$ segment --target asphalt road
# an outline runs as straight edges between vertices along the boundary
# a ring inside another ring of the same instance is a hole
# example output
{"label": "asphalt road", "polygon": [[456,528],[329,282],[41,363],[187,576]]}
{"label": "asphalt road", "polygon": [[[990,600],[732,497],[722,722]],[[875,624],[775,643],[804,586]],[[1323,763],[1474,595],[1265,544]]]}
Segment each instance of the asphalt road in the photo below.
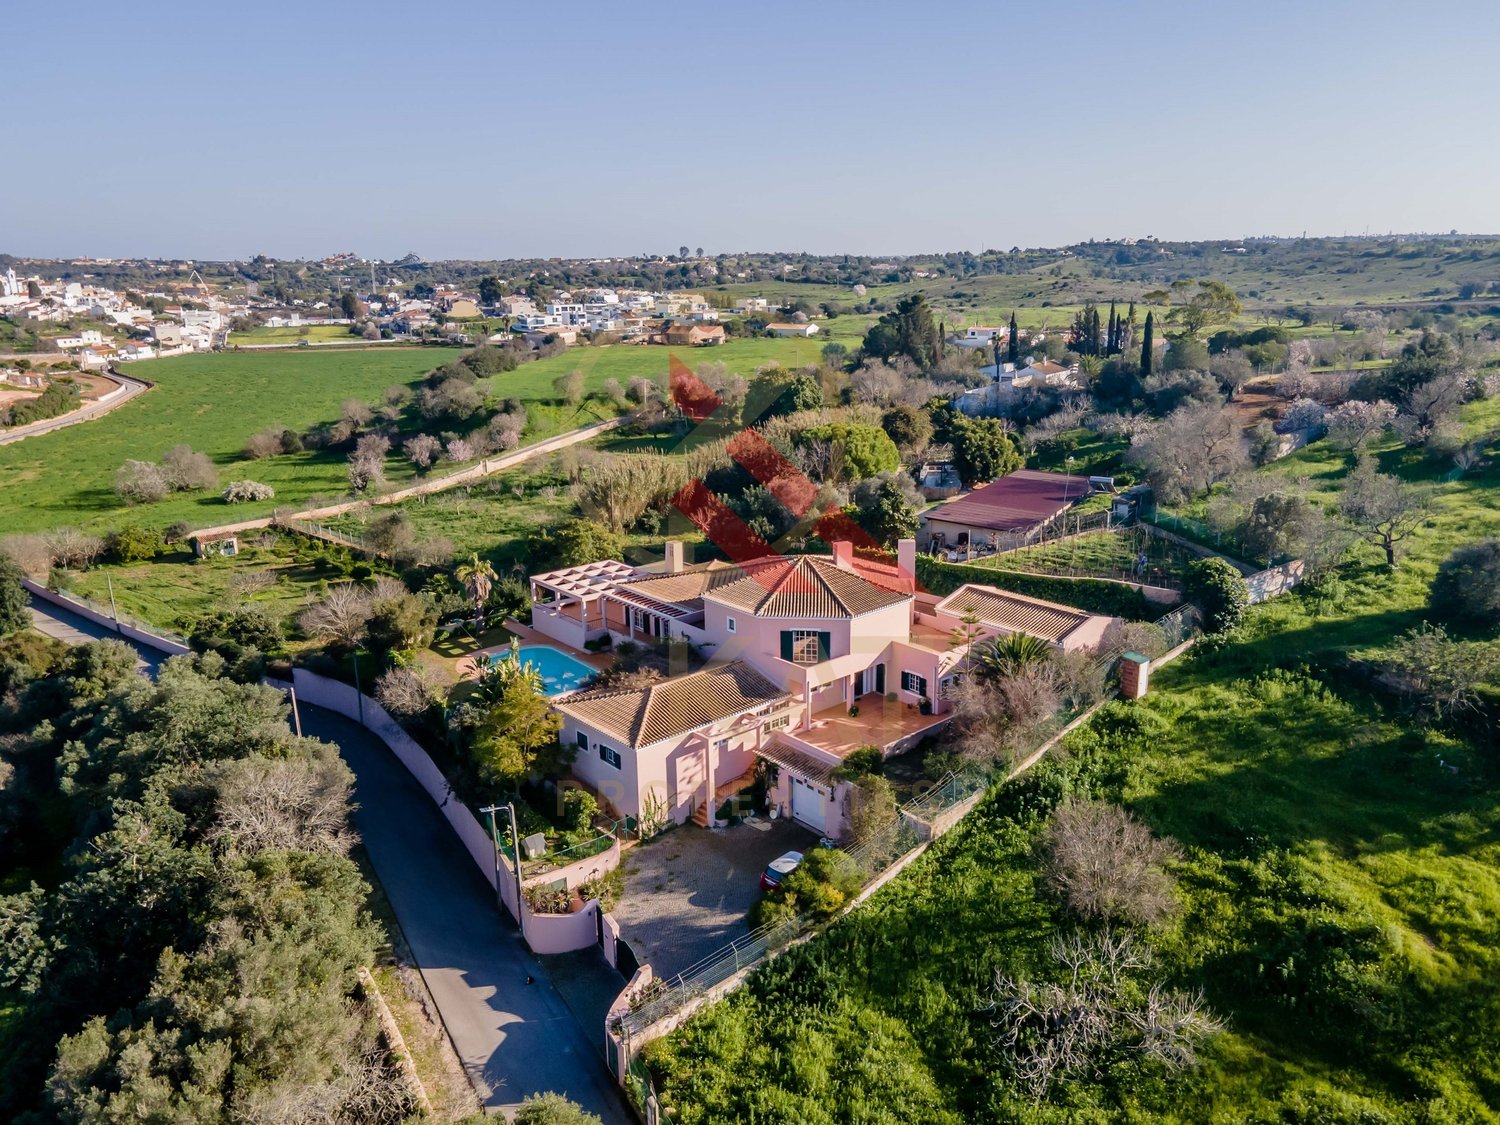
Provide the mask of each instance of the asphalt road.
{"label": "asphalt road", "polygon": [[33,627],[44,634],[72,645],[81,645],[97,639],[113,638],[120,640],[136,649],[139,667],[152,672],[167,658],[165,654],[144,646],[134,645],[128,638],[120,637],[111,630],[62,608],[33,600],[30,605]]}
{"label": "asphalt road", "polygon": [[435,807],[403,766],[377,738],[354,723],[325,710],[302,705],[303,733],[335,743],[356,775],[356,823],[405,936],[461,1058],[484,1097],[487,1108],[510,1111],[528,1094],[549,1091],[562,1093],[612,1124],[630,1121],[599,1054],[553,988],[541,963],[525,946],[514,925],[500,913],[493,891]]}
{"label": "asphalt road", "polygon": [[[543,968],[497,905],[493,891],[429,798],[384,744],[360,726],[329,711],[304,704],[300,708],[304,734],[335,743],[356,776],[354,819],[375,869],[459,1055],[490,1110],[510,1115],[527,1094],[550,1091],[564,1094],[612,1125],[628,1125],[632,1121],[595,1045],[564,1004]],[[41,631],[73,644],[114,634],[54,606],[32,603],[33,620]],[[165,657],[137,644],[144,668],[155,669]],[[603,1039],[603,1027],[586,1031]]]}
{"label": "asphalt road", "polygon": [[91,402],[70,413],[12,429],[0,433],[0,445],[7,444],[101,417],[148,390],[148,384],[111,372],[111,377],[117,379],[125,390],[120,396],[105,403]]}

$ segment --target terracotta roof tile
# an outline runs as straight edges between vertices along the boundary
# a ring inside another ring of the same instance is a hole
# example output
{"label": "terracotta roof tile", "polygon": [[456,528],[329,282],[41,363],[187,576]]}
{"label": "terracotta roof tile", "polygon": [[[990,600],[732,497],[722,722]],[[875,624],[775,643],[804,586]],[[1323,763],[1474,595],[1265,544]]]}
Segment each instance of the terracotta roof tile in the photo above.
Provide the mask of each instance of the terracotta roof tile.
{"label": "terracotta roof tile", "polygon": [[821,556],[770,556],[714,573],[704,597],[765,617],[842,618],[856,616],[906,601],[910,594],[886,588]]}
{"label": "terracotta roof tile", "polygon": [[791,697],[745,662],[737,661],[667,680],[640,689],[582,692],[559,698],[554,705],[560,710],[636,748],[678,736],[732,715]]}
{"label": "terracotta roof tile", "polygon": [[973,610],[980,622],[1011,632],[1022,633],[1058,644],[1076,628],[1088,621],[1089,615],[1079,610],[985,586],[969,584],[964,586],[939,602],[936,608],[940,612],[960,616]]}
{"label": "terracotta roof tile", "polygon": [[1024,469],[1009,474],[925,513],[927,520],[1002,531],[1022,530],[1053,517],[1087,494],[1090,486],[1086,477]]}

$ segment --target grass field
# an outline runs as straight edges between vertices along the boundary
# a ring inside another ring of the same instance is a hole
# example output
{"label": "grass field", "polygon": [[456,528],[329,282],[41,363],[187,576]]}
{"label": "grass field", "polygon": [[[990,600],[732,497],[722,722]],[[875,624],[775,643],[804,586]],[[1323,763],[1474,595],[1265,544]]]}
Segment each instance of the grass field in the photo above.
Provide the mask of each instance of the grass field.
{"label": "grass field", "polygon": [[[0,525],[8,532],[72,525],[98,530],[135,523],[161,527],[180,520],[200,527],[265,514],[275,506],[301,505],[314,496],[337,496],[346,491],[343,454],[307,452],[250,463],[241,456],[246,439],[256,430],[275,422],[299,429],[336,418],[343,399],[375,400],[392,384],[408,386],[456,353],[450,349],[401,349],[383,352],[298,350],[268,353],[217,353],[141,362],[131,372],[156,383],[156,387],[100,419],[0,447]],[[247,477],[270,485],[278,491],[274,501],[227,506],[214,495],[184,494],[137,509],[122,508],[111,489],[116,470],[127,459],[154,460],[178,442],[210,455],[225,480]],[[397,480],[410,473],[392,460],[390,476]]]}
{"label": "grass field", "polygon": [[[243,443],[255,431],[274,422],[299,429],[336,418],[343,399],[375,400],[388,385],[411,386],[458,352],[450,348],[352,350],[291,349],[265,353],[217,353],[143,362],[131,370],[157,387],[101,419],[0,448],[0,512],[6,532],[34,531],[67,524],[99,531],[135,523],[162,528],[179,520],[200,527],[263,515],[278,507],[304,507],[314,500],[341,498],[347,490],[344,452],[303,452],[250,463],[242,458]],[[519,397],[528,407],[528,443],[603,417],[598,402],[574,408],[556,402],[553,381],[574,370],[584,371],[589,392],[602,392],[607,379],[666,378],[669,352],[666,348],[617,345],[576,348],[485,380],[485,389],[496,398]],[[154,459],[179,442],[210,455],[225,480],[247,477],[271,485],[278,493],[273,501],[226,506],[213,494],[184,494],[138,508],[121,508],[111,489],[116,470],[126,459]],[[716,361],[747,375],[770,363],[792,366],[818,362],[822,340],[744,339],[715,348],[675,352],[690,365]],[[386,476],[395,485],[411,482],[415,473],[403,457],[390,457]]]}
{"label": "grass field", "polygon": [[[1423,617],[1427,580],[1457,543],[1500,533],[1500,467],[1488,469],[1441,485],[1433,516],[1398,571],[1390,572],[1367,550],[1322,585],[1256,607],[1232,644],[1208,645],[1154,677],[1151,696],[1137,705],[1115,704],[1069,739],[1068,752],[993,794],[971,817],[857,912],[756,975],[746,988],[654,1048],[662,1098],[683,1125],[722,1120],[995,1122],[1016,1121],[1454,1122],[1495,1120],[1500,1062],[1500,771],[1491,730],[1460,734],[1421,727],[1387,696],[1371,694],[1345,667],[1348,655],[1373,655]],[[1182,915],[1153,936],[1160,978],[1179,988],[1200,988],[1227,1026],[1193,1070],[1169,1078],[1124,1060],[1067,1082],[1042,1106],[1023,1099],[1009,1082],[985,1005],[996,971],[1052,979],[1045,943],[1072,924],[1039,883],[1035,844],[1050,808],[1068,792],[1120,802],[1184,850],[1174,867]],[[1321,492],[1348,470],[1347,457],[1318,443],[1264,471],[1309,479]],[[1378,450],[1385,467],[1416,481],[1440,478],[1443,469],[1390,446]],[[1467,407],[1464,426],[1473,435],[1500,425],[1500,402]]]}
{"label": "grass field", "polygon": [[304,340],[309,342],[356,341],[361,338],[347,325],[304,325],[287,327],[257,327],[249,330],[232,332],[228,339],[229,346],[244,345],[294,344]]}
{"label": "grass field", "polygon": [[825,338],[775,338],[733,338],[716,347],[675,349],[646,345],[618,344],[593,347],[577,347],[488,379],[488,390],[497,395],[514,395],[524,398],[551,395],[552,380],[575,370],[584,372],[587,391],[600,392],[611,377],[624,386],[637,377],[663,381],[668,377],[669,357],[673,355],[693,369],[703,363],[721,363],[734,372],[751,377],[759,367],[774,364],[789,368],[818,363]]}
{"label": "grass field", "polygon": [[213,610],[241,604],[262,606],[278,616],[292,616],[315,598],[320,581],[331,577],[296,559],[290,541],[262,551],[247,542],[238,556],[195,560],[186,552],[173,552],[148,562],[101,566],[76,575],[70,592],[84,597],[98,607],[109,606],[111,586],[116,606],[122,618],[133,618],[149,625],[186,634],[201,615]]}

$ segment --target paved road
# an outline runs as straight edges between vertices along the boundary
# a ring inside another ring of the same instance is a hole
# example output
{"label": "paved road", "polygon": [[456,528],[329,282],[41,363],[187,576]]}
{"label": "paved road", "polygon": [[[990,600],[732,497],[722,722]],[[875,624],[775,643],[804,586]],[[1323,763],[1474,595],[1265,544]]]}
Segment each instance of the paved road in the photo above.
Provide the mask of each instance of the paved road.
{"label": "paved road", "polygon": [[109,377],[118,381],[125,391],[107,402],[96,402],[89,403],[70,413],[0,432],[0,445],[7,444],[101,417],[119,407],[150,388],[146,383],[111,372]]}
{"label": "paved road", "polygon": [[[334,742],[356,775],[356,823],[395,914],[462,1061],[485,1096],[486,1107],[509,1115],[526,1095],[550,1090],[565,1094],[611,1125],[627,1125],[631,1120],[592,1040],[585,1034],[508,918],[501,915],[492,890],[428,797],[384,744],[362,727],[331,712],[304,704],[300,709],[304,734]],[[41,631],[74,644],[113,635],[109,630],[50,605],[32,603],[33,620]],[[137,644],[143,666],[154,670],[165,657]],[[602,1038],[603,1027],[587,1031]]]}
{"label": "paved road", "polygon": [[[80,645],[96,639],[113,638],[132,644],[127,638],[119,637],[111,630],[60,607],[32,600],[29,606],[33,625],[38,631],[71,645]],[[167,658],[165,654],[143,646],[135,645],[139,667],[145,670],[154,671]]]}
{"label": "paved road", "polygon": [[511,1110],[528,1094],[552,1090],[563,1093],[611,1124],[630,1121],[592,1040],[585,1035],[508,918],[502,918],[492,890],[434,806],[409,773],[377,738],[356,724],[328,711],[302,706],[303,733],[335,743],[356,775],[356,824],[405,935],[462,1060],[492,1109]]}

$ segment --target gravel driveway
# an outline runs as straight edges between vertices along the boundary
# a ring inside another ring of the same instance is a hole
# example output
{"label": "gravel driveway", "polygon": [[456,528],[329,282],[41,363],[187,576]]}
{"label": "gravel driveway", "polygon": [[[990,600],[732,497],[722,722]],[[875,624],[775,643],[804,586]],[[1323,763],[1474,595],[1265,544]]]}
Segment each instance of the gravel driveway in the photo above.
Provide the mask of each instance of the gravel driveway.
{"label": "gravel driveway", "polygon": [[675,975],[747,931],[746,913],[759,896],[758,875],[770,861],[789,850],[805,851],[817,845],[817,836],[787,820],[769,821],[760,820],[717,831],[688,824],[674,829],[659,838],[629,850],[625,856],[626,888],[612,913],[621,925],[622,933],[641,962],[649,962],[658,978]]}

